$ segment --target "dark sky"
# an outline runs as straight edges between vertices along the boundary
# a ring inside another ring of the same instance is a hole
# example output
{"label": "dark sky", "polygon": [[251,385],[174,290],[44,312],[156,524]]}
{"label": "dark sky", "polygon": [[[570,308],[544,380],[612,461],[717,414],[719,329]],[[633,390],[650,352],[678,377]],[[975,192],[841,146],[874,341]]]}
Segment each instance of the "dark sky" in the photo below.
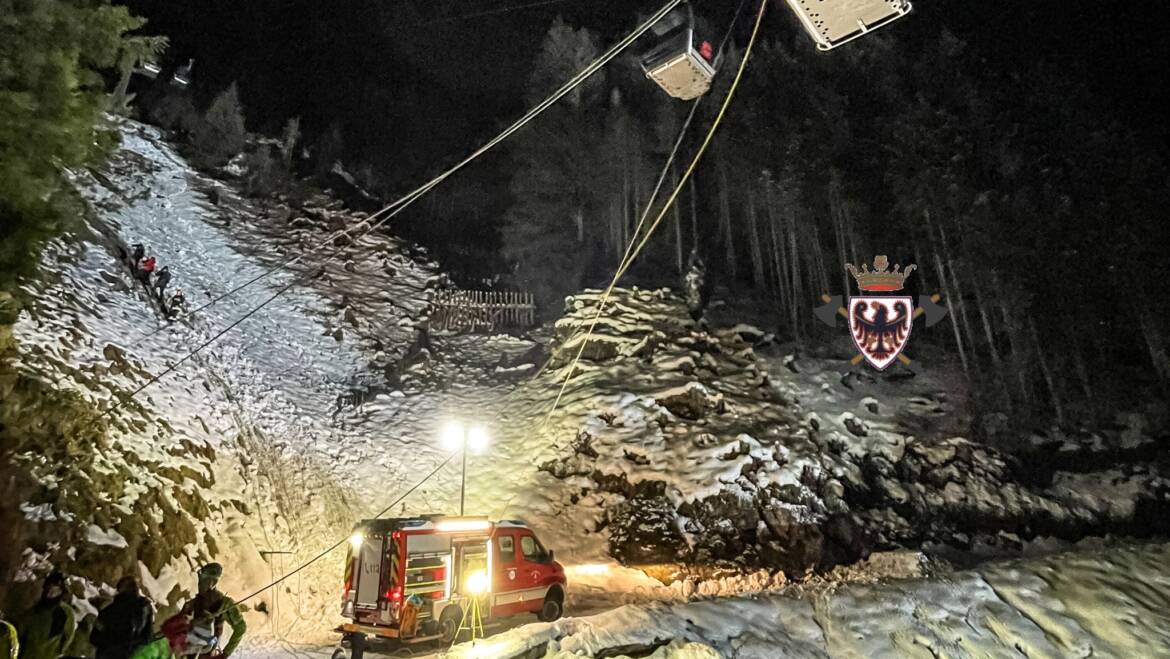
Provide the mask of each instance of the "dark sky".
{"label": "dark sky", "polygon": [[[465,152],[525,109],[521,100],[524,83],[548,26],[557,16],[599,32],[608,45],[634,26],[638,18],[661,6],[660,0],[569,0],[531,7],[547,0],[272,0],[177,2],[173,0],[127,0],[133,9],[151,19],[153,28],[172,36],[174,55],[197,58],[197,76],[210,91],[239,79],[252,127],[270,131],[290,116],[302,115],[310,127],[336,108],[344,108],[353,124],[366,114],[396,117],[388,130],[400,131],[404,145],[425,133],[428,147],[446,159]],[[909,48],[946,28],[970,44],[973,66],[986,66],[1005,75],[1043,65],[1054,66],[1091,90],[1107,107],[1117,108],[1119,120],[1165,140],[1161,119],[1168,97],[1164,62],[1170,60],[1163,0],[1009,2],[1002,0],[917,0],[913,14],[888,28]],[[764,34],[772,39],[805,39],[782,0],[771,0]],[[695,7],[721,33],[738,3],[733,0],[696,0]],[[744,16],[737,37],[745,40],[751,16]],[[377,145],[382,149],[399,137],[389,133]]]}

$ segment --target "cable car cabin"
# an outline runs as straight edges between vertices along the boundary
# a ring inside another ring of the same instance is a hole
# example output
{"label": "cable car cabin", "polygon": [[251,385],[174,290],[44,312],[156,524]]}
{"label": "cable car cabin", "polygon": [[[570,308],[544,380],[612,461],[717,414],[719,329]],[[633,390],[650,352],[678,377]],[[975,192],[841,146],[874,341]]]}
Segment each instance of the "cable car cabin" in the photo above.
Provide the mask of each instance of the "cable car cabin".
{"label": "cable car cabin", "polygon": [[[454,641],[461,626],[470,626],[464,617],[475,597],[483,620],[534,612],[544,621],[559,619],[563,609],[566,580],[564,570],[526,524],[516,520],[491,522],[484,518],[427,516],[423,517],[367,520],[356,526],[346,563],[341,615],[351,621],[337,628],[355,659],[361,658],[368,636],[401,642]],[[345,656],[340,647],[334,657]]]}
{"label": "cable car cabin", "polygon": [[829,50],[860,37],[911,12],[911,3],[907,0],[786,0],[791,9],[796,13],[805,29],[816,42],[821,50]]}
{"label": "cable car cabin", "polygon": [[673,11],[654,26],[653,31],[659,38],[656,46],[644,54],[641,61],[644,72],[672,97],[684,100],[691,100],[704,94],[709,90],[715,73],[714,62],[715,53],[712,44],[696,34],[693,12],[689,4]]}

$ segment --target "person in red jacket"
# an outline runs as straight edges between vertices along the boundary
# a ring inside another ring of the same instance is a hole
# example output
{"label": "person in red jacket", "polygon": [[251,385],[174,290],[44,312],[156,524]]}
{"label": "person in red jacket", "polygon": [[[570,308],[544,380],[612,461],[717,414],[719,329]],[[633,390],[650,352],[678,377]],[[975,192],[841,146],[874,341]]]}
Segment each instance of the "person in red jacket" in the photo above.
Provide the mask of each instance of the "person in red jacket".
{"label": "person in red jacket", "polygon": [[150,256],[143,261],[139,270],[138,275],[141,281],[149,286],[150,278],[155,269],[156,263],[156,259],[154,256]]}
{"label": "person in red jacket", "polygon": [[712,62],[714,54],[712,44],[708,41],[703,41],[699,48],[699,52],[702,57],[709,62]]}

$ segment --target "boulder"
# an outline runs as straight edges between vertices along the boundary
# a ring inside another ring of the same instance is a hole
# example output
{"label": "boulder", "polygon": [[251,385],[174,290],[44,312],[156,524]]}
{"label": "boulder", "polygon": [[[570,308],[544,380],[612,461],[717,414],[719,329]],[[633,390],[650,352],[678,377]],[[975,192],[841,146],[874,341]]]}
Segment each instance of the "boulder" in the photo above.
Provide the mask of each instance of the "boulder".
{"label": "boulder", "polygon": [[822,520],[806,507],[774,502],[760,511],[765,530],[761,535],[760,556],[768,565],[782,570],[790,576],[802,575],[822,563],[825,541],[821,525]]}
{"label": "boulder", "polygon": [[677,529],[675,509],[665,497],[636,498],[620,503],[606,510],[606,525],[609,529],[609,550],[611,555],[626,564],[643,564],[666,563],[677,561],[685,545]]}
{"label": "boulder", "polygon": [[722,395],[710,395],[705,387],[696,381],[664,393],[656,398],[656,403],[670,411],[674,415],[684,419],[697,420],[704,417],[713,410],[718,410],[722,405]]}

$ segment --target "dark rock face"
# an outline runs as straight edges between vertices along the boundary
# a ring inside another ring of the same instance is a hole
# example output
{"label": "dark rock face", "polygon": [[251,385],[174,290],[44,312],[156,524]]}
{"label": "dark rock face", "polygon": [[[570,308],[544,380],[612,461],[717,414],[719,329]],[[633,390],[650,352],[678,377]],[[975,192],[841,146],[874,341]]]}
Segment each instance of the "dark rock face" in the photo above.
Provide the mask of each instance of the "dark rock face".
{"label": "dark rock face", "polygon": [[[575,479],[571,503],[603,500],[600,531],[608,534],[612,556],[626,563],[686,562],[695,565],[779,569],[792,576],[862,560],[874,551],[926,545],[1020,547],[1025,540],[1048,535],[1070,540],[1108,533],[1146,535],[1170,531],[1170,481],[1159,474],[1167,451],[1152,441],[1105,451],[1097,444],[1120,445],[1097,437],[1043,437],[1013,455],[987,444],[949,435],[955,408],[944,391],[920,392],[878,402],[881,383],[870,374],[853,370],[844,378],[832,370],[814,380],[826,367],[810,359],[788,376],[782,360],[770,374],[752,348],[757,336],[743,328],[703,332],[687,321],[685,304],[653,291],[618,291],[600,340],[586,349],[583,359],[616,373],[628,373],[606,384],[639,400],[631,418],[620,407],[594,410],[594,422],[567,444],[564,454],[540,467],[558,479]],[[571,300],[570,317],[557,324],[557,335],[566,340],[577,325],[591,319],[588,294]],[[804,378],[816,383],[802,392],[783,384]],[[854,400],[830,412],[835,397]],[[575,353],[576,346],[565,344],[552,352]]]}
{"label": "dark rock face", "polygon": [[723,406],[721,397],[708,395],[701,386],[689,386],[682,391],[673,393],[657,399],[657,403],[678,417],[690,420],[697,420],[702,418],[712,411],[719,411]]}
{"label": "dark rock face", "polygon": [[610,553],[623,563],[636,564],[668,563],[679,560],[682,540],[677,531],[675,509],[664,497],[643,498],[639,497],[618,504],[607,511],[606,523],[610,531]]}

